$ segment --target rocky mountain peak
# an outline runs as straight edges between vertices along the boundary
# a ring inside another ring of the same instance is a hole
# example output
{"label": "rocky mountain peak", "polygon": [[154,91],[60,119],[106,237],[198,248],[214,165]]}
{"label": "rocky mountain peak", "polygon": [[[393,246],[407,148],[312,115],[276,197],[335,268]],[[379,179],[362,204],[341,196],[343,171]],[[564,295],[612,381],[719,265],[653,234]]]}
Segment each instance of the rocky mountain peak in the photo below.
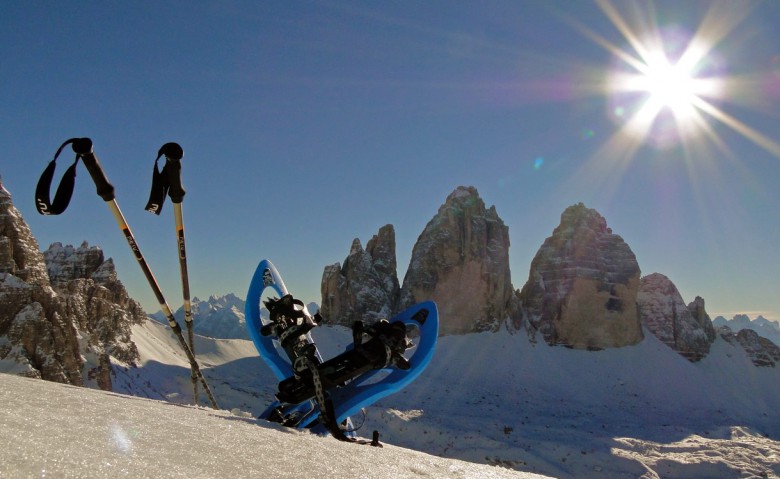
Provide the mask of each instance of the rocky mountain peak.
{"label": "rocky mountain peak", "polygon": [[349,254],[342,265],[338,263],[326,267],[323,274],[321,312],[328,322],[350,326],[355,320],[369,321],[387,317],[417,302],[431,300],[437,303],[442,320],[440,334],[459,334],[476,331],[493,330],[511,315],[519,316],[511,281],[508,260],[509,237],[507,228],[497,214],[495,207],[487,208],[474,187],[460,186],[452,192],[418,238],[401,289],[397,277],[395,234],[392,225],[386,225],[368,242],[364,251],[358,238],[353,240]]}
{"label": "rocky mountain peak", "polygon": [[528,280],[521,291],[520,296],[529,324],[543,335],[545,341],[551,344],[561,344],[580,349],[597,349],[626,346],[640,342],[643,337],[636,306],[636,297],[639,285],[640,269],[633,252],[620,236],[613,234],[606,221],[597,211],[580,203],[569,207],[562,214],[560,223],[545,241],[532,261]]}
{"label": "rocky mountain peak", "polygon": [[561,235],[572,234],[579,230],[589,230],[603,234],[612,234],[612,230],[607,225],[606,219],[594,209],[588,208],[581,201],[580,203],[567,207],[561,215],[561,220],[559,226],[554,230],[553,235]]}
{"label": "rocky mountain peak", "polygon": [[709,353],[710,345],[715,338],[714,328],[704,308],[704,302],[699,298],[691,303],[690,307],[685,304],[677,288],[669,278],[659,273],[653,273],[641,279],[637,302],[642,322],[656,337],[683,356],[692,361],[698,361]]}
{"label": "rocky mountain peak", "polygon": [[770,340],[775,344],[780,346],[780,322],[768,320],[761,315],[757,316],[755,320],[751,320],[746,314],[736,314],[730,321],[721,316],[716,317],[712,322],[714,327],[728,326],[729,329],[737,332],[743,329],[751,329],[755,331],[760,335]]}
{"label": "rocky mountain peak", "polygon": [[[399,285],[397,277],[397,266],[395,236],[393,225],[385,225],[368,241],[365,252],[372,258],[372,265],[378,276],[389,283],[385,285],[384,289],[392,299],[393,303],[397,300],[396,296],[399,290]],[[395,308],[395,303],[391,305]],[[359,240],[355,239],[359,244]]]}
{"label": "rocky mountain peak", "polygon": [[460,334],[477,331],[496,330],[515,310],[513,303],[515,297],[511,283],[508,254],[510,244],[508,230],[493,206],[486,208],[475,187],[460,186],[451,193],[419,237],[413,249],[411,260],[404,279],[399,310],[420,301],[432,300],[437,303],[441,317],[440,334]]}
{"label": "rocky mountain peak", "polygon": [[[77,385],[94,384],[104,389],[111,389],[111,360],[132,365],[138,358],[137,348],[130,338],[130,327],[147,319],[140,305],[129,297],[124,286],[118,281],[112,260],[103,261],[103,251],[84,243],[79,249],[55,243],[44,255],[40,249],[27,224],[14,206],[7,189],[0,187],[0,358],[3,371]],[[51,264],[46,265],[46,259],[51,259]],[[50,284],[49,272],[53,279]]]}

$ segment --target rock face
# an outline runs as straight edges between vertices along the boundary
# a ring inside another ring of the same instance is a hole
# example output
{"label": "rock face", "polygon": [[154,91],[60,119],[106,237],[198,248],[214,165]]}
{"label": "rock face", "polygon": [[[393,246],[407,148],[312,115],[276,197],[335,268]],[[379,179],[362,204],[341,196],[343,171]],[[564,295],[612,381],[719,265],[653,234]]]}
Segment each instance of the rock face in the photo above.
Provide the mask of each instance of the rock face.
{"label": "rock face", "polygon": [[712,321],[710,317],[706,312],[705,307],[705,300],[697,295],[693,302],[689,303],[687,307],[693,318],[704,331],[707,337],[709,343],[711,343],[715,340],[717,335]]}
{"label": "rock face", "polygon": [[671,348],[691,361],[698,361],[709,353],[710,346],[715,337],[715,331],[709,317],[704,310],[704,301],[699,297],[687,307],[676,287],[665,275],[654,273],[641,278],[640,288],[637,300],[642,323],[657,337]]}
{"label": "rock face", "polygon": [[0,180],[0,272],[10,274],[19,280],[29,285],[43,287],[48,286],[48,278],[45,264],[37,242],[20,213],[14,206],[9,192],[5,189]]}
{"label": "rock face", "polygon": [[635,302],[639,286],[640,270],[634,254],[620,236],[614,234],[600,214],[580,203],[566,209],[562,214],[560,224],[545,241],[532,262],[528,280],[519,295],[529,324],[541,333],[547,343],[564,345],[579,349],[597,349],[619,347],[635,344],[644,339]]}
{"label": "rock face", "polygon": [[357,319],[369,323],[384,318],[390,318],[398,303],[400,290],[397,272],[395,234],[393,226],[388,224],[382,227],[369,241],[364,251],[359,239],[354,239],[349,254],[342,265],[336,263],[325,267],[321,284],[322,303],[320,312],[327,323],[351,326]]}
{"label": "rock face", "polygon": [[70,245],[64,246],[60,243],[54,243],[43,253],[49,279],[52,286],[62,286],[73,280],[91,277],[102,266],[107,271],[102,271],[96,275],[106,280],[111,273],[115,274],[112,260],[105,261],[102,250],[97,246],[90,247],[85,241],[78,249]]}
{"label": "rock face", "polygon": [[460,186],[452,192],[419,237],[414,247],[409,267],[404,278],[399,310],[421,301],[432,300],[437,303],[441,320],[440,327],[441,335],[495,330],[514,313],[516,299],[511,282],[508,255],[510,243],[507,227],[499,217],[494,206],[487,209],[475,188]]}
{"label": "rock face", "polygon": [[111,390],[111,358],[131,364],[138,359],[138,350],[130,338],[130,326],[147,319],[139,304],[129,298],[124,286],[118,281],[112,260],[104,261],[102,251],[85,243],[78,249],[56,243],[42,254],[28,226],[12,202],[10,193],[0,185],[0,371],[76,385],[92,385]]}
{"label": "rock face", "polygon": [[780,348],[771,341],[759,335],[756,331],[749,329],[742,329],[736,334],[727,326],[720,326],[717,331],[723,339],[732,344],[737,344],[741,346],[750,358],[754,365],[761,367],[775,367],[780,360]]}

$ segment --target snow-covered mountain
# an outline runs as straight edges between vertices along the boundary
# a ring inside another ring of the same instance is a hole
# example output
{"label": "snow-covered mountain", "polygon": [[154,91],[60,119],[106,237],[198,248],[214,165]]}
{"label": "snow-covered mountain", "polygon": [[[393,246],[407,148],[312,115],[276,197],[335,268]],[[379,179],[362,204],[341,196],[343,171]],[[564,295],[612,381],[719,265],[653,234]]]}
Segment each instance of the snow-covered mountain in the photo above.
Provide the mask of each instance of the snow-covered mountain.
{"label": "snow-covered mountain", "polygon": [[[202,300],[196,297],[192,299],[191,306],[195,333],[207,337],[227,339],[249,339],[244,314],[245,301],[230,293],[222,296],[212,295],[206,300]],[[184,311],[183,306],[174,312],[174,316],[180,324],[184,326]],[[150,315],[154,319],[162,323],[168,322],[161,310]]]}
{"label": "snow-covered mountain", "polygon": [[755,331],[760,335],[770,340],[780,347],[780,322],[768,320],[760,315],[753,320],[746,314],[736,314],[730,321],[722,316],[716,317],[713,321],[714,327],[728,326],[732,331],[737,332],[743,329],[750,329]]}
{"label": "snow-covered mountain", "polygon": [[[382,442],[444,457],[495,465],[562,478],[643,477],[776,477],[780,462],[780,368],[755,367],[744,349],[717,337],[708,355],[696,364],[688,361],[646,331],[645,340],[637,345],[595,352],[547,346],[543,341],[529,342],[524,334],[503,332],[441,337],[432,364],[412,385],[368,408],[365,423],[358,433],[367,438],[372,430],[380,430]],[[247,412],[256,416],[272,401],[277,383],[248,340],[219,340],[197,337],[196,351],[221,409]],[[142,357],[139,368],[115,368],[114,391],[185,404],[192,403],[189,368],[175,340],[164,325],[152,322],[134,327],[133,336]],[[337,326],[317,327],[312,334],[326,359],[340,353],[351,340],[349,329]],[[460,477],[455,472],[438,477]]]}

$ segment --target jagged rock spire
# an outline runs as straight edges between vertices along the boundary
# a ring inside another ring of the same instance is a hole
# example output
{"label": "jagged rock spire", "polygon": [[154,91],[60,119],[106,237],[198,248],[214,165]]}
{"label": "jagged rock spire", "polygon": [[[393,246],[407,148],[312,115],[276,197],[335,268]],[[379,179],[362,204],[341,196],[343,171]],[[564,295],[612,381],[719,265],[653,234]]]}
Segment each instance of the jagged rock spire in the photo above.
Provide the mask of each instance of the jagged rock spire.
{"label": "jagged rock spire", "polygon": [[48,280],[45,263],[37,241],[19,211],[14,205],[10,193],[5,188],[0,177],[0,273],[10,273],[28,284],[40,286],[48,286]]}
{"label": "jagged rock spire", "polygon": [[398,301],[399,293],[399,283],[397,278],[396,263],[395,230],[391,224],[382,227],[369,241],[365,250],[358,238],[354,238],[349,254],[342,265],[337,263],[325,267],[321,284],[322,303],[320,312],[328,323],[350,326],[357,320],[368,322],[390,317]]}
{"label": "jagged rock spire", "polygon": [[440,313],[440,334],[460,334],[479,331],[496,330],[512,313],[514,296],[508,259],[509,241],[508,228],[497,214],[495,206],[486,208],[475,187],[460,186],[451,193],[421,234],[414,247],[409,267],[404,278],[399,310],[421,301],[432,300],[436,302]]}

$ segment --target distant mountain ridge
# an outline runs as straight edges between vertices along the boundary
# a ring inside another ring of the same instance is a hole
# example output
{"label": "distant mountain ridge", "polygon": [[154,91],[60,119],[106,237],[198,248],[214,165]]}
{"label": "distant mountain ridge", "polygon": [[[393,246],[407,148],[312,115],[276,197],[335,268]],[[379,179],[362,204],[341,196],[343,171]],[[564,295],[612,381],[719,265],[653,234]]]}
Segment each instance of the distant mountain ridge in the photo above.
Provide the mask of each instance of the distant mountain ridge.
{"label": "distant mountain ridge", "polygon": [[730,321],[722,316],[717,316],[713,321],[713,325],[717,327],[727,326],[736,333],[743,329],[749,329],[770,340],[775,344],[780,346],[780,322],[769,320],[760,315],[753,320],[746,314],[736,314]]}
{"label": "distant mountain ridge", "polygon": [[[197,297],[193,298],[191,302],[194,328],[194,333],[204,336],[220,339],[250,339],[248,332],[244,313],[245,301],[232,293],[224,295],[212,295],[206,300],[202,300]],[[183,328],[184,326],[184,310],[183,306],[174,312],[174,316]],[[168,322],[161,310],[149,316],[162,323]]]}

